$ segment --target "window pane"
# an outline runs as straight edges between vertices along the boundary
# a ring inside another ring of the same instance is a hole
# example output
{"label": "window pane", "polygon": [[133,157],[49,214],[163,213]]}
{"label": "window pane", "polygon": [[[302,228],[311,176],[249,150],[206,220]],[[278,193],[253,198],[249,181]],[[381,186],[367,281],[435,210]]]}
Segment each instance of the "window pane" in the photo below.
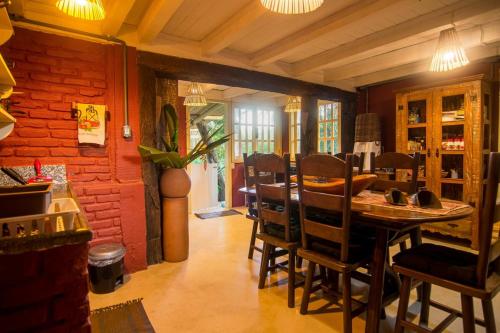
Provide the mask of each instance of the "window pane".
{"label": "window pane", "polygon": [[331,104],[327,104],[326,107],[326,118],[327,120],[331,120],[332,119],[331,108]]}
{"label": "window pane", "polygon": [[239,141],[235,141],[234,144],[235,155],[236,157],[240,156],[240,143]]}
{"label": "window pane", "polygon": [[247,149],[248,153],[253,153],[252,144],[252,142],[247,142]]}
{"label": "window pane", "polygon": [[327,140],[326,145],[326,152],[331,153],[332,151],[332,142],[331,140]]}
{"label": "window pane", "polygon": [[319,124],[319,138],[324,138],[325,135],[324,130],[324,124]]}
{"label": "window pane", "polygon": [[258,125],[262,124],[262,112],[263,111],[259,110],[257,112],[257,124],[260,124]]}
{"label": "window pane", "polygon": [[252,116],[252,112],[247,112],[246,115],[247,120],[246,123],[248,124],[252,124],[253,122]]}
{"label": "window pane", "polygon": [[247,152],[246,147],[246,145],[244,141],[242,144],[242,148],[241,146],[242,150],[242,154],[246,153]]}
{"label": "window pane", "polygon": [[264,142],[263,145],[263,151],[267,153],[269,152],[269,149],[268,142]]}
{"label": "window pane", "polygon": [[339,140],[335,140],[334,143],[334,152],[335,154],[340,152],[340,148],[338,142],[339,144]]}
{"label": "window pane", "polygon": [[338,108],[339,104],[338,103],[334,103],[332,107],[333,107],[333,119],[338,119],[338,110],[339,112]]}
{"label": "window pane", "polygon": [[320,121],[324,120],[325,116],[324,106],[322,105],[320,105],[319,108],[319,119]]}
{"label": "window pane", "polygon": [[275,139],[274,126],[272,127],[270,127],[270,140],[274,140]]}
{"label": "window pane", "polygon": [[324,142],[322,139],[320,142],[319,148],[319,152],[324,152]]}
{"label": "window pane", "polygon": [[263,140],[268,140],[268,128],[266,125],[263,129]]}
{"label": "window pane", "polygon": [[246,127],[244,126],[240,126],[241,138],[241,140],[246,140],[246,129],[245,131]]}
{"label": "window pane", "polygon": [[326,125],[326,137],[331,138],[332,136],[332,130],[333,124],[330,122],[329,121]]}
{"label": "window pane", "polygon": [[262,152],[262,143],[263,142],[259,141],[257,143],[257,150],[258,152]]}
{"label": "window pane", "polygon": [[234,121],[235,123],[239,123],[240,119],[240,112],[238,111],[241,111],[237,108],[235,108],[234,111]]}
{"label": "window pane", "polygon": [[274,146],[274,142],[271,142],[270,145],[270,152],[274,152],[275,150]]}
{"label": "window pane", "polygon": [[252,131],[253,133],[252,129],[252,126],[247,126],[247,140],[252,140],[253,138]]}
{"label": "window pane", "polygon": [[274,125],[274,111],[270,111],[270,115],[269,124]]}

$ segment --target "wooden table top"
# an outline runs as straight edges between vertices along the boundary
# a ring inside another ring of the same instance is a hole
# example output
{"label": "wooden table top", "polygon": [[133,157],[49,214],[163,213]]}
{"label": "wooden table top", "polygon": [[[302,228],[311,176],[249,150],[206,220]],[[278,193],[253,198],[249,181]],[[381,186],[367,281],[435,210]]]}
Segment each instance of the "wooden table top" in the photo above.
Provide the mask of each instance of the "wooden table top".
{"label": "wooden table top", "polygon": [[[386,206],[374,205],[366,201],[362,196],[366,194],[383,196],[383,194],[376,194],[370,191],[362,191],[359,196],[353,197],[351,208],[353,212],[359,215],[364,223],[399,231],[411,228],[424,223],[442,222],[458,220],[470,216],[473,212],[473,208],[467,204],[466,207],[453,210],[446,214],[436,214],[431,211],[427,212],[422,209],[412,209],[412,207],[407,207],[407,209],[403,209],[399,206],[394,206],[388,205]],[[255,187],[248,188],[244,187],[239,189],[239,192],[250,195],[256,195]],[[298,193],[296,187],[291,190],[291,201],[298,204]],[[464,203],[446,199],[442,199],[442,202],[447,202],[453,204],[462,204]]]}

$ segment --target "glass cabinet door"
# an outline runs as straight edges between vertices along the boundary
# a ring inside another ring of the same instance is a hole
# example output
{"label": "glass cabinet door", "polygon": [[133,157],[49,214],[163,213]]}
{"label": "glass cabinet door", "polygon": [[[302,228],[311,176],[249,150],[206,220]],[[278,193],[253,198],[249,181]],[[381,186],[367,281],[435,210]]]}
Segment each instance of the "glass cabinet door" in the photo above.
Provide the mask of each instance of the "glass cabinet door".
{"label": "glass cabinet door", "polygon": [[468,94],[466,89],[458,88],[452,89],[444,89],[437,95],[435,103],[434,128],[434,135],[435,141],[432,153],[435,160],[433,169],[435,182],[435,189],[437,194],[441,197],[461,201],[466,199],[465,190],[464,170],[467,170],[466,151],[468,151],[467,133],[468,127],[466,120],[468,117],[469,108]]}
{"label": "glass cabinet door", "polygon": [[[403,100],[402,128],[404,129],[402,134],[402,146],[399,151],[411,154],[420,153],[420,159],[418,175],[418,183],[419,187],[425,187],[430,188],[431,184],[427,173],[431,166],[428,154],[432,144],[432,116],[432,93],[418,93],[414,94],[408,94]],[[407,178],[403,176],[399,178]]]}

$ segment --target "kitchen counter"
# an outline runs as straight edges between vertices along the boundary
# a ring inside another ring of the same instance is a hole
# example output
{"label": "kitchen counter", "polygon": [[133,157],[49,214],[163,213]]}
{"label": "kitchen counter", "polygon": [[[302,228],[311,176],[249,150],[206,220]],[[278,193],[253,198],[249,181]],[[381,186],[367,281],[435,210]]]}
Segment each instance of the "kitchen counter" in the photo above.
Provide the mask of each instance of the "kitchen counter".
{"label": "kitchen counter", "polygon": [[72,197],[76,202],[81,212],[76,215],[74,220],[75,226],[73,230],[57,232],[49,234],[43,234],[31,236],[7,238],[0,238],[0,255],[13,254],[17,254],[34,251],[53,248],[58,246],[85,243],[92,239],[92,233],[88,225],[88,222],[79,203],[70,183],[64,183],[60,184],[53,184],[52,199]]}

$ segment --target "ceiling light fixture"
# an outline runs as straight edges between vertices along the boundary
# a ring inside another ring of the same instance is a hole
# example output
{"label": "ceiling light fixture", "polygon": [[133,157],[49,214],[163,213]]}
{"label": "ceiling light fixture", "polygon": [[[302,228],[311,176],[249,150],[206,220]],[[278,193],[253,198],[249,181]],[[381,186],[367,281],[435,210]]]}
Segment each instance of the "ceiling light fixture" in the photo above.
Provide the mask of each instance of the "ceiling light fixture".
{"label": "ceiling light fixture", "polygon": [[284,14],[302,14],[306,13],[311,12],[319,8],[323,4],[324,0],[261,0],[261,4],[266,8],[273,12]]}
{"label": "ceiling light fixture", "polygon": [[202,88],[200,84],[200,83],[195,82],[191,82],[188,88],[186,97],[183,104],[186,106],[206,106],[207,102]]}
{"label": "ceiling light fixture", "polygon": [[299,96],[288,96],[287,101],[285,108],[285,112],[289,113],[300,112],[301,110],[301,97]]}
{"label": "ceiling light fixture", "polygon": [[435,72],[443,72],[448,71],[467,65],[469,61],[462,46],[455,28],[446,29],[440,32],[438,43],[437,47],[431,62],[430,71]]}
{"label": "ceiling light fixture", "polygon": [[105,17],[105,11],[103,6],[101,0],[57,0],[56,7],[67,15],[86,20],[103,20]]}

